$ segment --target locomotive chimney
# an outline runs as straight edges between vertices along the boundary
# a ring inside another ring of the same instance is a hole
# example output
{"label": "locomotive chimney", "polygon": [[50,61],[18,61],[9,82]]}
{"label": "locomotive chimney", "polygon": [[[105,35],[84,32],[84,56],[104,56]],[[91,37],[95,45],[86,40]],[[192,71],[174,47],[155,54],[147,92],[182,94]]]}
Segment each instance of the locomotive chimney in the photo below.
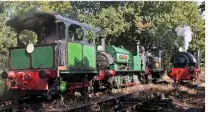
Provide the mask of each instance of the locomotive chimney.
{"label": "locomotive chimney", "polygon": [[106,38],[105,37],[101,37],[101,45],[103,46],[103,50],[105,50],[105,40]]}
{"label": "locomotive chimney", "polygon": [[137,55],[139,55],[140,49],[139,50],[140,44],[139,40],[136,44],[137,44]]}
{"label": "locomotive chimney", "polygon": [[200,59],[201,55],[200,57],[200,51],[197,51],[197,64],[198,64],[197,68],[200,69]]}
{"label": "locomotive chimney", "polygon": [[101,45],[102,46],[104,51],[105,51],[105,43],[106,35],[103,29],[101,29],[100,33]]}
{"label": "locomotive chimney", "polygon": [[162,58],[163,51],[159,51],[160,64],[160,68],[163,69],[163,64],[162,66],[163,62],[163,56]]}

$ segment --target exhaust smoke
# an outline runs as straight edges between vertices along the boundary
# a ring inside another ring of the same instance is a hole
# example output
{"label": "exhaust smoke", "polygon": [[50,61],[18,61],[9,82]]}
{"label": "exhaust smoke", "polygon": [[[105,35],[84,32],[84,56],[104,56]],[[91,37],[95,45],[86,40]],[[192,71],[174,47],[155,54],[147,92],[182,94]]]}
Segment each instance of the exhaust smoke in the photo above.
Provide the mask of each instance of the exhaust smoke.
{"label": "exhaust smoke", "polygon": [[189,44],[191,42],[193,33],[192,34],[191,27],[189,26],[181,26],[183,27],[179,26],[174,30],[176,31],[178,36],[182,36],[184,40],[184,47],[183,48],[185,52],[188,50]]}

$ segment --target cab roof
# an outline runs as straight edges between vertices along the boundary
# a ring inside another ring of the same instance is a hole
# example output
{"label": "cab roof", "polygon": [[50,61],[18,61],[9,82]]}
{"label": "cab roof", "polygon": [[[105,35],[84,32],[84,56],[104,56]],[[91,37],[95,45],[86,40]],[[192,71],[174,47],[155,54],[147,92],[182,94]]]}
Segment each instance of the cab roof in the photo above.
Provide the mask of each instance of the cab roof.
{"label": "cab roof", "polygon": [[18,33],[19,32],[23,30],[30,30],[36,32],[36,33],[40,32],[41,28],[48,25],[55,23],[56,19],[57,20],[70,24],[74,24],[84,28],[93,30],[98,31],[100,30],[98,29],[93,27],[86,24],[82,23],[66,18],[59,15],[56,15],[44,12],[26,12],[11,19],[6,22],[6,25],[11,27],[15,29]]}

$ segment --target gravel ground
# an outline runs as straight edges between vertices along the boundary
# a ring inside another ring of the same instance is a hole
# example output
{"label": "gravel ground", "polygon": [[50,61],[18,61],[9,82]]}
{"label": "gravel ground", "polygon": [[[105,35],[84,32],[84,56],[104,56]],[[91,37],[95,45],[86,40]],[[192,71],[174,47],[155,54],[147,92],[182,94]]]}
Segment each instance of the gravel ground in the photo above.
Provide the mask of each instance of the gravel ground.
{"label": "gravel ground", "polygon": [[[205,101],[205,86],[204,81],[205,81],[204,77],[204,73],[202,73],[202,74],[198,80],[192,83],[187,83],[179,87],[178,92],[178,94],[170,97],[171,99],[172,97],[172,103],[171,107],[166,108],[165,107],[163,111],[168,111],[177,112],[181,111],[184,112],[189,111],[187,112],[196,111],[204,111]],[[143,85],[137,85],[129,88],[119,89],[114,89],[111,94],[107,93],[99,93],[95,95],[90,95],[91,100],[86,103],[94,103],[98,102],[102,100],[106,100],[117,96],[134,92],[144,92],[148,93],[157,92],[168,92],[173,89],[172,85],[168,84],[156,84],[158,85],[152,84],[148,84]],[[71,104],[66,104],[61,101],[54,101],[53,103],[49,104],[43,104],[44,111],[63,111],[64,108],[71,106]],[[164,76],[162,81],[171,82],[173,81],[169,78],[170,77]],[[84,103],[77,103],[76,106],[79,106],[83,104]]]}
{"label": "gravel ground", "polygon": [[[90,101],[87,102],[87,104],[101,102],[99,101],[106,100],[119,96],[120,96],[124,94],[127,94],[135,92],[142,92],[142,94],[144,94],[156,92],[167,92],[173,89],[174,88],[170,85],[156,85],[150,84],[148,85],[137,85],[129,88],[119,89],[115,89],[111,92],[113,93],[103,93],[97,94],[91,97]],[[66,109],[66,107],[72,107],[73,109],[73,106],[70,106],[72,104],[67,104],[67,105],[62,103],[61,105],[60,101],[55,101],[57,102],[54,102],[50,104],[45,104],[43,105],[44,109],[44,111],[50,112],[51,111],[60,111],[64,109]],[[81,106],[84,104],[81,102],[77,102],[76,104],[76,108],[77,106]]]}
{"label": "gravel ground", "polygon": [[192,83],[184,85],[179,88],[179,96],[174,96],[173,99],[173,105],[175,105],[175,109],[171,110],[174,111],[181,111],[194,112],[205,111],[205,85],[204,80],[205,82],[204,75],[202,75],[198,80]]}
{"label": "gravel ground", "polygon": [[179,91],[179,95],[175,96],[172,97],[173,101],[172,103],[173,105],[172,111],[176,111],[175,112],[179,111],[183,111],[186,112],[184,111],[193,112],[202,111],[204,110],[205,102],[205,94],[204,87],[190,88],[185,86],[181,86],[183,87],[180,87]]}
{"label": "gravel ground", "polygon": [[[173,99],[172,104],[172,106],[163,111],[181,112],[204,112],[205,110],[205,77],[204,70],[202,70],[201,74],[199,76],[198,80],[195,80],[197,81],[191,83],[187,83],[179,87],[177,95],[170,97]],[[170,79],[166,76],[164,77],[166,81],[170,81]]]}

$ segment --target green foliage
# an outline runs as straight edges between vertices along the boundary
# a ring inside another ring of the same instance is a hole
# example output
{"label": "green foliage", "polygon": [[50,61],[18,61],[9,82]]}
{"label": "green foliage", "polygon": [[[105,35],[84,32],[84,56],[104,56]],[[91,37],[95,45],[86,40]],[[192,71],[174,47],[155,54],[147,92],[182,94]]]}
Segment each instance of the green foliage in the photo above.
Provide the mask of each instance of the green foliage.
{"label": "green foliage", "polygon": [[205,10],[205,2],[204,0],[200,6],[199,7],[201,15]]}
{"label": "green foliage", "polygon": [[205,38],[204,31],[205,26],[203,25],[204,23],[204,21],[202,20],[198,11],[198,6],[192,2],[168,2],[170,3],[172,8],[171,8],[170,12],[162,13],[156,16],[159,17],[154,19],[155,26],[157,29],[156,33],[156,37],[159,37],[158,43],[156,45],[160,47],[161,46],[166,52],[166,62],[165,62],[168,66],[170,56],[174,53],[173,51],[181,45],[180,42],[182,42],[182,38],[175,35],[174,36],[174,31],[177,26],[182,25],[188,25],[192,28],[192,32],[194,33],[192,42],[190,44],[190,48],[195,50],[199,50],[202,51],[202,63],[204,60],[204,50],[205,44],[204,42]]}
{"label": "green foliage", "polygon": [[8,6],[9,9],[6,10],[10,10],[13,12],[11,12],[12,14],[10,15],[15,15],[31,10],[31,9],[36,7],[40,8],[40,10],[45,12],[52,13],[64,14],[68,12],[67,11],[71,10],[71,7],[70,2],[66,1],[40,1],[42,2],[38,1],[21,1],[17,2],[11,1],[13,2],[3,2],[1,3],[6,5],[4,6]]}
{"label": "green foliage", "polygon": [[37,34],[34,32],[27,30],[23,30],[25,31],[20,32],[19,37],[21,41],[22,42],[26,45],[29,43],[36,44],[37,42]]}
{"label": "green foliage", "polygon": [[147,49],[151,49],[154,45],[155,46],[164,51],[165,61],[165,67],[169,67],[170,57],[173,53],[174,54],[183,43],[183,37],[177,37],[175,32],[175,28],[180,25],[187,25],[191,27],[194,34],[193,39],[189,47],[195,50],[200,50],[202,54],[202,62],[204,61],[205,31],[204,20],[201,19],[200,14],[198,10],[199,7],[193,2],[176,2],[170,1],[166,2],[154,1],[141,2],[143,1],[135,2],[125,2],[73,2],[72,6],[77,12],[76,18],[81,21],[101,28],[104,28],[108,35],[106,41],[109,43],[118,45],[123,44],[135,44],[135,40],[139,40],[141,44]]}

